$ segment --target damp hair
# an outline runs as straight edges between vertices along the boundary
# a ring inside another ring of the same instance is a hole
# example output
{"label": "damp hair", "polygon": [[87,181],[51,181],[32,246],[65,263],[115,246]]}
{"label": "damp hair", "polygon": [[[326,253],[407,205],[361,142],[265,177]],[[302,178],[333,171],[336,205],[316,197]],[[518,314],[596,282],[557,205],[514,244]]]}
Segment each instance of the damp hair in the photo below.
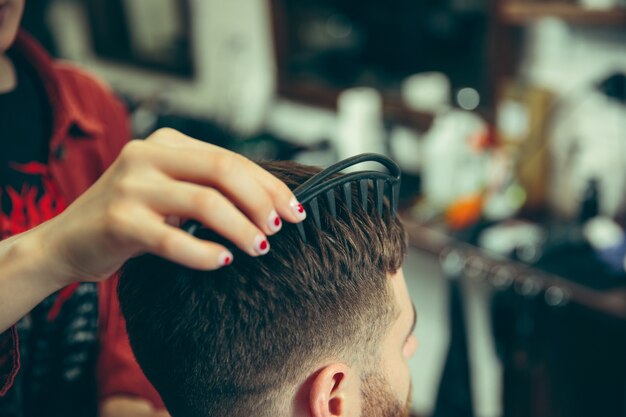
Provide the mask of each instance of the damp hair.
{"label": "damp hair", "polygon": [[[280,232],[269,238],[272,249],[267,255],[256,258],[234,249],[235,261],[230,266],[214,271],[195,271],[152,255],[145,255],[129,261],[122,270],[118,290],[131,345],[140,366],[159,393],[173,417],[204,417],[209,415],[250,416],[277,415],[278,402],[322,360],[332,358],[352,365],[375,364],[380,343],[397,313],[388,277],[399,269],[406,251],[406,236],[400,220],[390,216],[388,210],[381,216],[356,207],[350,213],[338,198],[337,218],[333,218],[324,206],[320,205],[321,229],[306,219],[307,243],[303,242],[294,226],[286,223]],[[318,168],[282,161],[259,164],[293,189],[318,172]],[[207,230],[197,232],[199,238],[221,241],[219,237]],[[371,194],[369,208],[374,206]]]}

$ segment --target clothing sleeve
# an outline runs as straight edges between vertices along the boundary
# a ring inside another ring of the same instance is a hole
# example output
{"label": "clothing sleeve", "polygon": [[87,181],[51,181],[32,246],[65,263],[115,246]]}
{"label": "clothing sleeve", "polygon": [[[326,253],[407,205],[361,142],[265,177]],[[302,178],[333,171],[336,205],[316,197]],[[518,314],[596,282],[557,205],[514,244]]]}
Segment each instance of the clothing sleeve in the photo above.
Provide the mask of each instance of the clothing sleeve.
{"label": "clothing sleeve", "polygon": [[109,152],[109,160],[105,162],[108,167],[118,156],[123,147],[132,139],[132,136],[128,111],[124,104],[117,97],[112,97],[110,105],[107,105],[105,110],[108,112],[107,117],[107,144]]}
{"label": "clothing sleeve", "polygon": [[[164,407],[160,397],[144,375],[136,361],[128,340],[125,323],[119,304],[116,288],[118,279],[114,277],[99,284],[99,355],[97,363],[97,387],[100,401],[115,395],[137,397],[148,400],[157,408]],[[56,66],[65,83],[66,91],[72,91],[71,98],[77,108],[101,125],[102,131],[95,135],[96,139],[89,145],[97,158],[90,158],[89,165],[85,170],[91,169],[94,176],[92,183],[112,164],[131,137],[129,120],[126,108],[113,94],[107,85],[84,71],[64,62],[56,62]],[[70,193],[78,191],[84,192],[76,187]]]}
{"label": "clothing sleeve", "polygon": [[[118,395],[123,396],[137,397],[148,400],[157,408],[163,408],[163,404],[158,394],[144,375],[136,361],[128,340],[125,323],[119,304],[116,290],[118,279],[114,277],[99,284],[99,339],[100,351],[97,364],[97,383],[99,400],[103,401],[107,398]],[[75,98],[80,108],[97,115],[104,128],[98,144],[102,173],[111,165],[131,136],[128,115],[124,106],[104,83],[76,68],[60,64],[67,78],[72,80],[75,85],[84,87]]]}
{"label": "clothing sleeve", "polygon": [[14,326],[0,334],[0,397],[4,396],[11,387],[20,366],[19,357],[19,350],[17,328]]}
{"label": "clothing sleeve", "polygon": [[115,395],[138,397],[148,400],[157,408],[164,408],[161,398],[145,376],[136,361],[130,345],[126,331],[125,321],[122,315],[116,290],[118,277],[114,277],[99,284],[100,332],[101,347],[97,367],[97,376],[100,401]]}

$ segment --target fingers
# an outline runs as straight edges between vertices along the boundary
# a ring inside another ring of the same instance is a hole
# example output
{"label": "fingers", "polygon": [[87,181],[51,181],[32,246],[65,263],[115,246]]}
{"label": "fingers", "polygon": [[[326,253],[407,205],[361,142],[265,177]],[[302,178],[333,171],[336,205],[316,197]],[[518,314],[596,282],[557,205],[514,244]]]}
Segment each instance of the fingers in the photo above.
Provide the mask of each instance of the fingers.
{"label": "fingers", "polygon": [[[301,222],[306,217],[306,213],[289,188],[274,176],[250,160],[240,155],[222,148],[196,140],[171,129],[161,129],[149,138],[150,142],[172,149],[190,152],[202,159],[198,164],[213,172],[213,185],[215,185],[215,178],[229,180],[223,175],[236,169],[243,175],[255,180],[254,184],[248,181],[254,188],[258,187],[265,192],[281,218],[293,223]],[[201,178],[212,174],[205,171],[197,173]],[[213,160],[217,161],[213,166],[209,163]],[[252,209],[260,208],[257,204]],[[226,183],[226,191],[230,189]],[[224,193],[230,197],[229,191]]]}
{"label": "fingers", "polygon": [[[150,149],[151,157],[167,177],[180,180],[179,184],[182,189],[182,181],[211,187],[217,189],[221,193],[220,197],[225,197],[240,210],[265,234],[270,235],[276,233],[282,227],[282,222],[269,195],[259,183],[240,162],[236,159],[214,154],[202,154],[197,151],[193,152],[186,150],[169,150],[167,154],[157,149]],[[200,194],[198,204],[207,205],[209,198],[212,203],[218,198],[210,196],[210,188],[206,187],[203,193],[199,187],[193,191],[189,186],[185,190],[194,196]],[[164,194],[163,190],[151,189],[146,197],[156,194]],[[215,218],[219,218],[221,213],[216,209],[209,214]],[[167,196],[169,200],[185,197],[177,194],[176,197]],[[184,207],[190,207],[190,203],[186,202]],[[180,213],[167,212],[168,215]],[[159,180],[159,189],[163,184]]]}
{"label": "fingers", "polygon": [[[191,181],[198,184],[208,185],[217,189],[236,206],[262,230],[269,235],[276,233],[283,225],[271,196],[260,184],[257,178],[250,173],[240,161],[225,154],[212,155],[212,160],[207,159],[209,155],[204,155],[198,152],[194,152],[187,155],[186,162],[183,166],[174,166],[174,162],[164,170],[172,169],[168,173],[175,178]],[[179,151],[186,153],[190,151]]]}
{"label": "fingers", "polygon": [[281,218],[292,223],[302,221],[306,216],[304,209],[297,201],[289,188],[281,181],[253,162],[239,155],[216,146],[193,139],[171,129],[161,129],[145,141],[135,141],[126,147],[121,157],[122,173],[135,172],[141,175],[129,175],[126,181],[119,181],[121,193],[135,201],[143,201],[148,212],[142,220],[143,228],[132,227],[145,250],[196,269],[213,269],[230,263],[234,257],[223,246],[198,239],[171,225],[179,225],[179,218],[193,218],[232,242],[243,251],[253,256],[263,255],[270,250],[266,236],[276,233],[282,226]]}
{"label": "fingers", "polygon": [[256,179],[265,191],[270,197],[278,211],[279,215],[283,218],[293,223],[298,223],[306,218],[306,212],[303,206],[297,200],[287,185],[255,163],[241,156],[242,162]]}
{"label": "fingers", "polygon": [[134,224],[129,226],[126,232],[143,251],[147,251],[176,263],[198,270],[214,270],[230,264],[234,260],[231,252],[223,246],[213,242],[198,239],[177,228],[168,225],[152,213],[145,213],[140,217],[136,217]]}
{"label": "fingers", "polygon": [[[218,191],[214,189],[180,181],[167,180],[160,183],[158,190],[147,187],[139,192],[153,209],[164,215],[195,219],[201,222],[206,226],[232,242],[243,251],[252,256],[263,255],[269,251],[269,243],[266,238],[264,231],[258,227],[235,206],[231,201]],[[279,223],[276,228],[280,227]]]}

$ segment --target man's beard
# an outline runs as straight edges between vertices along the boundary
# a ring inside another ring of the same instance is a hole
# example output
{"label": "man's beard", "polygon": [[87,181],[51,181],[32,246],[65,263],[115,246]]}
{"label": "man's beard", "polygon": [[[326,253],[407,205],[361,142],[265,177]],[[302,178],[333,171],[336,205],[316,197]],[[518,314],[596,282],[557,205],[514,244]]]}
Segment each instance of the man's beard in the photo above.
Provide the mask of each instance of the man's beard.
{"label": "man's beard", "polygon": [[404,405],[400,400],[396,398],[392,391],[390,386],[382,375],[378,374],[367,374],[362,381],[362,417],[410,417],[411,391],[409,388],[409,394]]}

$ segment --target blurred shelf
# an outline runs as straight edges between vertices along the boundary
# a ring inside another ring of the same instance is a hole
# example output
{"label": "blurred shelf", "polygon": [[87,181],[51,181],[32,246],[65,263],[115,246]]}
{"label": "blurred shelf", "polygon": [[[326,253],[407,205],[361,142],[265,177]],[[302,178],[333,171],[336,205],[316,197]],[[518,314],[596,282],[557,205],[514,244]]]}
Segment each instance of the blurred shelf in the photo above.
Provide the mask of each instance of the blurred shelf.
{"label": "blurred shelf", "polygon": [[502,20],[505,24],[514,25],[524,25],[544,17],[554,17],[562,19],[569,23],[583,25],[590,25],[598,26],[602,25],[621,26],[626,27],[626,9],[602,10],[591,10],[575,4],[556,2],[525,2],[517,0],[515,1],[504,1],[500,10]]}
{"label": "blurred shelf", "polygon": [[608,290],[599,290],[575,283],[565,278],[536,269],[522,263],[505,258],[500,255],[490,253],[480,248],[458,240],[439,230],[421,225],[412,218],[408,211],[402,211],[401,216],[408,233],[410,245],[417,249],[441,258],[450,251],[457,251],[463,259],[464,276],[479,281],[487,281],[497,289],[506,289],[512,287],[522,296],[535,297],[544,297],[547,303],[555,302],[555,297],[562,299],[555,306],[573,302],[594,311],[622,320],[626,320],[626,287],[619,287]]}
{"label": "blurred shelf", "polygon": [[[296,101],[327,108],[337,109],[337,100],[342,90],[326,86],[320,83],[301,81],[281,80],[278,84],[278,94],[282,97]],[[434,115],[426,113],[417,112],[407,108],[399,97],[383,93],[383,111],[385,119],[407,126],[412,127],[420,131],[425,131],[429,129],[434,119]]]}

